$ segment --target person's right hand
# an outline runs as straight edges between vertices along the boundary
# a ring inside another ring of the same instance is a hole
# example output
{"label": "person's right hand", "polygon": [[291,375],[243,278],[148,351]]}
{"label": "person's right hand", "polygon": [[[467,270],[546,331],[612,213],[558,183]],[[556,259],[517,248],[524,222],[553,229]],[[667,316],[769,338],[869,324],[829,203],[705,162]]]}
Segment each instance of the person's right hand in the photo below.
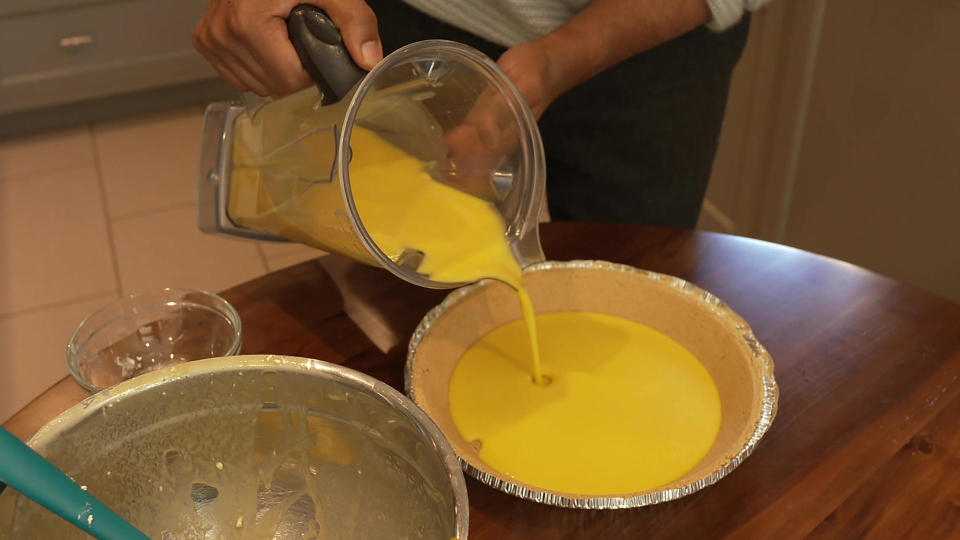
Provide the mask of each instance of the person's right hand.
{"label": "person's right hand", "polygon": [[207,58],[228,84],[240,92],[252,91],[261,96],[283,96],[311,85],[311,81],[288,37],[286,19],[293,8],[302,3],[312,4],[324,10],[340,30],[347,48],[355,62],[362,68],[369,70],[383,57],[375,14],[363,0],[211,0],[209,5],[193,32],[193,44],[202,55]]}

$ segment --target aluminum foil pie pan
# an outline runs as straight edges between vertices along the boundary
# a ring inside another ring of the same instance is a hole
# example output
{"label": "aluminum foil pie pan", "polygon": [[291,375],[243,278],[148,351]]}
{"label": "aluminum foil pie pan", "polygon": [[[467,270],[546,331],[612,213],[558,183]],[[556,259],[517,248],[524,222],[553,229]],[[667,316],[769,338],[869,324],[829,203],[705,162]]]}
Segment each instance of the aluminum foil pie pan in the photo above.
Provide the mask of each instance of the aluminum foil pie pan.
{"label": "aluminum foil pie pan", "polygon": [[459,359],[469,346],[494,328],[521,317],[519,305],[512,290],[498,282],[487,280],[455,290],[423,318],[410,341],[405,372],[405,384],[408,395],[432,418],[450,442],[467,473],[482,482],[505,493],[544,504],[582,509],[613,509],[639,507],[678,499],[719,481],[751,454],[771,425],[777,409],[778,388],[774,378],[773,361],[745,321],[713,294],[675,277],[602,261],[547,262],[525,268],[524,279],[537,313],[564,311],[590,311],[618,316],[640,322],[674,339],[697,357],[711,375],[720,394],[722,411],[721,427],[713,447],[695,468],[668,484],[652,489],[598,496],[554,491],[523,483],[490,467],[479,459],[477,448],[461,437],[450,415],[448,394],[450,378]]}

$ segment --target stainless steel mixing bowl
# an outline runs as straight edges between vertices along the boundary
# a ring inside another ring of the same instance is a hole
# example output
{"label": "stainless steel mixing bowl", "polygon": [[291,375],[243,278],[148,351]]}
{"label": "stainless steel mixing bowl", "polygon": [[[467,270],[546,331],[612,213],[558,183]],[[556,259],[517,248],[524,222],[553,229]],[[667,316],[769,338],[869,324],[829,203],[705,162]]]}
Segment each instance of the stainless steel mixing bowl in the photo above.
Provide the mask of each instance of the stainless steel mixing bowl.
{"label": "stainless steel mixing bowl", "polygon": [[[464,481],[456,456],[434,423],[408,399],[383,382],[341,366],[304,358],[254,355],[201,360],[145,374],[94,395],[53,420],[30,440],[30,445],[152,538],[466,538],[469,509]],[[8,488],[0,496],[0,538],[88,538],[85,534]]]}

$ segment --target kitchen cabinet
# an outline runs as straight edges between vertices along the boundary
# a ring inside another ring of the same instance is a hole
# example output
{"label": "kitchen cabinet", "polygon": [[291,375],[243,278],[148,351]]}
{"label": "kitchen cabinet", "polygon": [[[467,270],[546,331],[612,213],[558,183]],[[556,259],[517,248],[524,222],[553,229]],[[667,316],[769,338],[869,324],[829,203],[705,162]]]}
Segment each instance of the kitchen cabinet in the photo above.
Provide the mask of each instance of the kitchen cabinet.
{"label": "kitchen cabinet", "polygon": [[141,91],[212,79],[217,74],[193,48],[190,35],[206,6],[206,0],[173,1],[149,0],[110,1],[54,0],[6,0],[0,7],[0,116]]}

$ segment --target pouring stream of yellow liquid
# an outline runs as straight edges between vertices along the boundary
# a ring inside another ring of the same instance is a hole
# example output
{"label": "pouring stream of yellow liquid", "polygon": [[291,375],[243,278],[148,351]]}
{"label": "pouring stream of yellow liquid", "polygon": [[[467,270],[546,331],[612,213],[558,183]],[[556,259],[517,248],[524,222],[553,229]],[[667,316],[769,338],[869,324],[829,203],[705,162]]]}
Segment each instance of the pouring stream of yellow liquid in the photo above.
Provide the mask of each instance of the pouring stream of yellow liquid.
{"label": "pouring stream of yellow liquid", "polygon": [[382,251],[395,261],[409,248],[421,252],[425,255],[417,270],[436,281],[453,282],[473,282],[485,278],[493,278],[508,284],[517,291],[531,344],[526,350],[530,352],[528,367],[535,382],[541,383],[541,371],[534,308],[522,281],[522,271],[504,236],[505,225],[501,216],[491,203],[433,179],[428,172],[427,166],[365,129],[355,129],[351,136],[351,146],[354,150],[350,168],[352,194],[364,227]]}

